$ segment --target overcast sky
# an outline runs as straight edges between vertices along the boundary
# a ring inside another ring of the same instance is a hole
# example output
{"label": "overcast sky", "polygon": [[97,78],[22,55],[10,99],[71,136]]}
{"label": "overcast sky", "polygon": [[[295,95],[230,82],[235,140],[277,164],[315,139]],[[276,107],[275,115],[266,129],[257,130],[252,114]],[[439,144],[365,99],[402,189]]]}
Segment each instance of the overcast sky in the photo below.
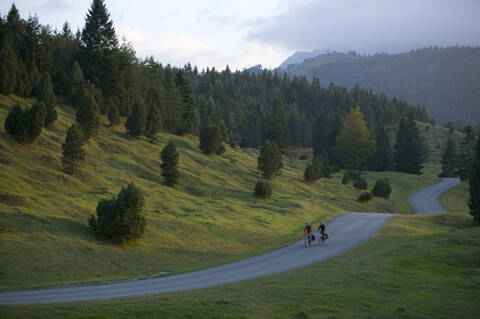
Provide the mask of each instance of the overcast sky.
{"label": "overcast sky", "polygon": [[[480,46],[480,0],[267,0],[168,0],[105,0],[119,38],[124,37],[133,44],[139,57],[152,56],[164,64],[182,65],[189,62],[202,68],[210,65],[222,70],[227,64],[234,70],[258,64],[271,68],[276,67],[295,51],[320,49],[324,50],[355,51],[368,54],[378,52],[395,53],[428,46],[466,45]],[[61,29],[64,21],[69,21],[73,30],[83,27],[85,17],[91,0],[16,0],[15,4],[24,18],[36,13],[41,23]],[[6,15],[13,1],[0,0],[0,12]]]}

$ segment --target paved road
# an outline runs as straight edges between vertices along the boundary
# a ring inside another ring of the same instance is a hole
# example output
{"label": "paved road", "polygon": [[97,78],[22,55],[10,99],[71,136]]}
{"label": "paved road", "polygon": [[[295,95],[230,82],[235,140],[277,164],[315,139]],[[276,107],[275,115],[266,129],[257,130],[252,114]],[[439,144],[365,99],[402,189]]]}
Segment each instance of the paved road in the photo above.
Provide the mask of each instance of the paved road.
{"label": "paved road", "polygon": [[[238,281],[283,271],[317,262],[344,252],[367,240],[377,232],[383,224],[393,214],[361,213],[347,213],[339,216],[329,223],[327,231],[331,235],[325,246],[304,247],[303,240],[269,253],[224,265],[193,272],[153,279],[125,281],[106,284],[76,286],[30,290],[0,292],[0,305],[51,303],[81,301],[147,295],[205,287]],[[438,210],[436,198],[441,192],[458,184],[448,179],[421,192],[414,194],[410,200],[416,212],[432,212]],[[429,207],[428,202],[433,204]]]}
{"label": "paved road", "polygon": [[416,192],[410,196],[409,201],[416,214],[428,214],[446,212],[446,209],[439,203],[438,198],[439,195],[449,189],[457,185],[461,182],[459,178],[444,178],[441,182]]}

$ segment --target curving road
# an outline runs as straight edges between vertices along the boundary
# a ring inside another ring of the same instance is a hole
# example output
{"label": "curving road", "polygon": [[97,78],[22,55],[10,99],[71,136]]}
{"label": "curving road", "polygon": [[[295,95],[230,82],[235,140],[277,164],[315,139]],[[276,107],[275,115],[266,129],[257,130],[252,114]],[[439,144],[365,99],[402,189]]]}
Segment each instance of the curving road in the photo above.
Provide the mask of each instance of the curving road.
{"label": "curving road", "polygon": [[439,203],[438,199],[439,195],[451,188],[452,188],[461,183],[460,178],[444,178],[442,181],[436,184],[418,191],[413,194],[409,197],[409,201],[416,214],[430,214],[437,213],[446,212],[446,209]]}
{"label": "curving road", "polygon": [[[269,253],[224,265],[188,273],[152,279],[125,281],[112,283],[29,290],[0,292],[0,305],[29,304],[82,301],[146,295],[205,287],[238,281],[283,271],[317,262],[344,252],[367,240],[377,232],[383,223],[394,214],[363,213],[349,213],[338,216],[328,224],[328,231],[331,236],[326,245],[304,249],[303,240]],[[410,201],[416,212],[432,212],[438,210],[437,203],[437,197],[440,193],[457,184],[450,180],[446,185],[444,181],[411,196]],[[427,205],[429,201],[433,206]]]}

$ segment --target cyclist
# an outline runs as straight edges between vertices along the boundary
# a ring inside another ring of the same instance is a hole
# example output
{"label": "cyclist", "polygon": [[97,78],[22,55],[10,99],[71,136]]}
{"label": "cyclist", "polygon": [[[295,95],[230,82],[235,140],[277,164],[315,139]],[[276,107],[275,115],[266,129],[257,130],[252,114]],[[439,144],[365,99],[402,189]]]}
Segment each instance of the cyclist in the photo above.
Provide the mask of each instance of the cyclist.
{"label": "cyclist", "polygon": [[304,233],[308,238],[310,242],[313,234],[312,233],[312,227],[310,223],[311,222],[307,222],[305,227],[304,229]]}
{"label": "cyclist", "polygon": [[325,231],[326,227],[325,223],[322,221],[321,221],[319,226],[317,230],[321,235],[321,239],[324,240],[326,239],[326,235]]}

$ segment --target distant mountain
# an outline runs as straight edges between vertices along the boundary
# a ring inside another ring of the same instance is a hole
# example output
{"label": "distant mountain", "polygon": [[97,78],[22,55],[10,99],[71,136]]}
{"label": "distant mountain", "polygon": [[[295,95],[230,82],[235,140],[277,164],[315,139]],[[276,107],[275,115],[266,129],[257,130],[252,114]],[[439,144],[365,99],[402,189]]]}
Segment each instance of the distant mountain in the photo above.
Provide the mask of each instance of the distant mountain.
{"label": "distant mountain", "polygon": [[[448,47],[446,48],[427,48],[399,54],[377,54],[370,56],[361,56],[352,52],[348,54],[336,52],[323,54],[309,58],[298,64],[292,64],[287,61],[296,61],[295,54],[285,61],[276,70],[280,73],[286,72],[290,75],[305,75],[310,80],[314,77],[319,78],[321,85],[328,86],[331,82],[351,88],[357,83],[362,87],[370,88],[379,93],[384,92],[390,97],[396,96],[411,104],[425,105],[428,114],[441,123],[451,121],[460,125],[471,124],[480,125],[480,47]],[[290,65],[285,69],[284,64]]]}
{"label": "distant mountain", "polygon": [[323,50],[317,49],[319,50],[314,50],[309,52],[305,51],[297,51],[292,55],[285,60],[279,67],[280,69],[284,69],[290,66],[291,65],[296,65],[304,62],[306,59],[317,56],[325,52],[325,50]]}

